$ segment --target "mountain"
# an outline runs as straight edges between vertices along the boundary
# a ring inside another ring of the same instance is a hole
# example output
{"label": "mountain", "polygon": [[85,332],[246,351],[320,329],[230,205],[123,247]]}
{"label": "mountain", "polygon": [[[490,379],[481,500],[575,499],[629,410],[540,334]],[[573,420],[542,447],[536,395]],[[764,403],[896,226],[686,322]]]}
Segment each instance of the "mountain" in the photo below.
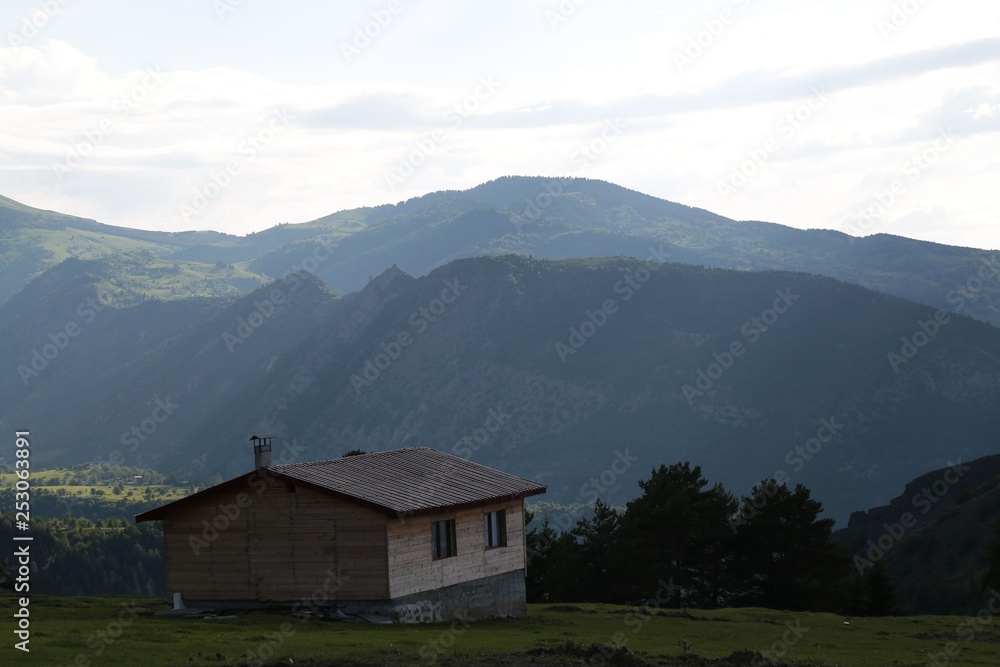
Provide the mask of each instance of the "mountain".
{"label": "mountain", "polygon": [[503,255],[456,260],[417,278],[394,266],[357,291],[340,297],[308,272],[294,272],[245,296],[106,304],[101,294],[120,287],[106,280],[102,263],[67,262],[31,282],[20,297],[0,305],[0,352],[5,360],[0,420],[7,427],[38,431],[32,465],[61,465],[95,459],[153,468],[195,479],[240,473],[252,464],[247,438],[260,429],[280,434],[275,460],[319,460],[357,448],[372,450],[425,444],[546,483],[550,502],[591,504],[597,497],[619,504],[637,495],[636,481],[661,463],[688,460],[703,466],[706,476],[739,494],[779,472],[791,483],[805,483],[835,518],[888,501],[888,493],[928,470],[996,452],[995,417],[1000,401],[1000,330],[990,325],[829,278],[798,273],[736,271],[622,258],[553,261]]}
{"label": "mountain", "polygon": [[990,597],[981,580],[985,567],[982,556],[1000,513],[1000,454],[974,460],[954,461],[952,465],[927,473],[906,484],[903,492],[884,505],[868,510],[853,513],[847,526],[834,534],[834,539],[848,549],[859,569],[867,569],[870,563],[881,561],[894,577],[904,609],[915,614],[977,614]]}
{"label": "mountain", "polygon": [[602,181],[574,178],[504,177],[464,191],[442,191],[398,203],[338,212],[304,224],[283,224],[243,237],[204,232],[162,233],[117,228],[25,207],[9,200],[0,201],[0,300],[7,298],[31,278],[69,256],[92,260],[113,252],[141,253],[141,261],[122,266],[118,274],[157,299],[244,293],[299,268],[319,276],[331,288],[343,294],[361,289],[370,277],[395,264],[414,275],[422,275],[457,258],[514,253],[552,259],[611,256],[651,259],[652,248],[671,261],[742,270],[784,270],[824,275],[1000,325],[1000,261],[996,252],[948,246],[881,234],[860,238],[825,230],[801,230],[764,222],[731,220],[705,210],[666,201]]}
{"label": "mountain", "polygon": [[[127,292],[131,301],[152,298],[164,300],[202,296],[243,295],[286,273],[289,267],[275,275],[256,273],[246,268],[249,261],[308,237],[324,247],[343,234],[336,223],[325,225],[299,225],[294,229],[281,225],[262,233],[241,237],[211,231],[159,232],[107,225],[91,220],[34,208],[0,195],[0,302],[10,298],[37,276],[69,259],[110,261],[106,277],[116,282],[119,295]],[[355,228],[348,221],[344,229]]]}

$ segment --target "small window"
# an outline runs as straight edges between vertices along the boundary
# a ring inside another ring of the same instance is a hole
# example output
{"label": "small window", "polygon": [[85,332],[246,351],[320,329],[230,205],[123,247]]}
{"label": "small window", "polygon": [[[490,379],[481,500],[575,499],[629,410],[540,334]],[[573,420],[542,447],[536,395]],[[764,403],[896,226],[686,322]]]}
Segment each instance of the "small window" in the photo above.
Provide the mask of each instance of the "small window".
{"label": "small window", "polygon": [[505,510],[498,510],[490,512],[484,514],[484,544],[486,548],[492,548],[503,547],[507,545],[505,519]]}
{"label": "small window", "polygon": [[452,557],[457,555],[455,527],[455,519],[432,522],[432,555],[434,560]]}

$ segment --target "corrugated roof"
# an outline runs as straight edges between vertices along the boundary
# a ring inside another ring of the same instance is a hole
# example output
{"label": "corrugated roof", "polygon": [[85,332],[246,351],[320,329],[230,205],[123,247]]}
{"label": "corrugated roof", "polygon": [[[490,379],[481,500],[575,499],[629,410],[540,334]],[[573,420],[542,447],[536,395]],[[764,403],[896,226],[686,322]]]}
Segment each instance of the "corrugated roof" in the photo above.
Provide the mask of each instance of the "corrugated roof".
{"label": "corrugated roof", "polygon": [[[265,469],[268,475],[297,482],[380,509],[406,515],[477,506],[545,493],[546,486],[426,447],[415,447],[346,457],[330,460],[270,466]],[[173,507],[188,505],[195,498],[229,485],[239,486],[249,475],[241,476],[184,498],[137,515],[136,521],[162,520]]]}
{"label": "corrugated roof", "polygon": [[272,466],[268,468],[269,472],[398,513],[409,514],[497,502],[545,493],[545,486],[448,454],[427,447],[417,447],[345,457],[333,460]]}

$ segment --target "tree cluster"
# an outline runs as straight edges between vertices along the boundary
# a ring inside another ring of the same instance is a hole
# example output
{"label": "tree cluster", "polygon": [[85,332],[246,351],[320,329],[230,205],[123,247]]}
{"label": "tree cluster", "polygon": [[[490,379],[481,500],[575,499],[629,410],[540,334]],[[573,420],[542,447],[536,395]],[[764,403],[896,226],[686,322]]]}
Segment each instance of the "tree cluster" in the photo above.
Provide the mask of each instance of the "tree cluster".
{"label": "tree cluster", "polygon": [[[69,596],[104,595],[164,596],[166,588],[160,527],[153,524],[135,524],[125,519],[112,518],[93,521],[89,519],[66,516],[60,519],[47,519],[33,516],[31,521],[32,553],[38,556],[32,560],[31,593]],[[0,590],[13,590],[15,568],[8,557],[0,562]],[[15,529],[13,515],[0,512],[0,540],[11,545]]]}
{"label": "tree cluster", "polygon": [[737,499],[720,484],[709,485],[698,466],[679,463],[654,469],[649,479],[638,482],[643,493],[619,511],[598,499],[592,515],[579,520],[571,530],[559,534],[547,521],[529,530],[528,601],[593,602],[640,604],[666,583],[671,591],[668,606],[683,607],[758,606],[778,609],[824,611],[863,615],[891,615],[899,612],[892,581],[884,569],[863,574],[856,573],[847,554],[830,540],[834,520],[820,518],[822,506],[802,484],[792,488],[768,479],[756,486],[749,496]]}

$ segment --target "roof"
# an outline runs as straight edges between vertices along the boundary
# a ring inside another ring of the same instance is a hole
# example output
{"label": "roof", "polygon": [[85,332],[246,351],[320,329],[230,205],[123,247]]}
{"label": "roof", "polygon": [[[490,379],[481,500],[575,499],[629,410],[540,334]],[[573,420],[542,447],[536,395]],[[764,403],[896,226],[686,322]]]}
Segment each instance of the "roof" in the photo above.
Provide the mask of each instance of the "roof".
{"label": "roof", "polygon": [[[265,471],[274,477],[296,482],[367,506],[402,515],[410,515],[460,509],[501,502],[545,493],[546,486],[426,447],[415,447],[346,457],[330,460],[270,466]],[[164,519],[170,510],[193,502],[198,497],[244,481],[249,475],[242,476],[135,516],[137,522]]]}

